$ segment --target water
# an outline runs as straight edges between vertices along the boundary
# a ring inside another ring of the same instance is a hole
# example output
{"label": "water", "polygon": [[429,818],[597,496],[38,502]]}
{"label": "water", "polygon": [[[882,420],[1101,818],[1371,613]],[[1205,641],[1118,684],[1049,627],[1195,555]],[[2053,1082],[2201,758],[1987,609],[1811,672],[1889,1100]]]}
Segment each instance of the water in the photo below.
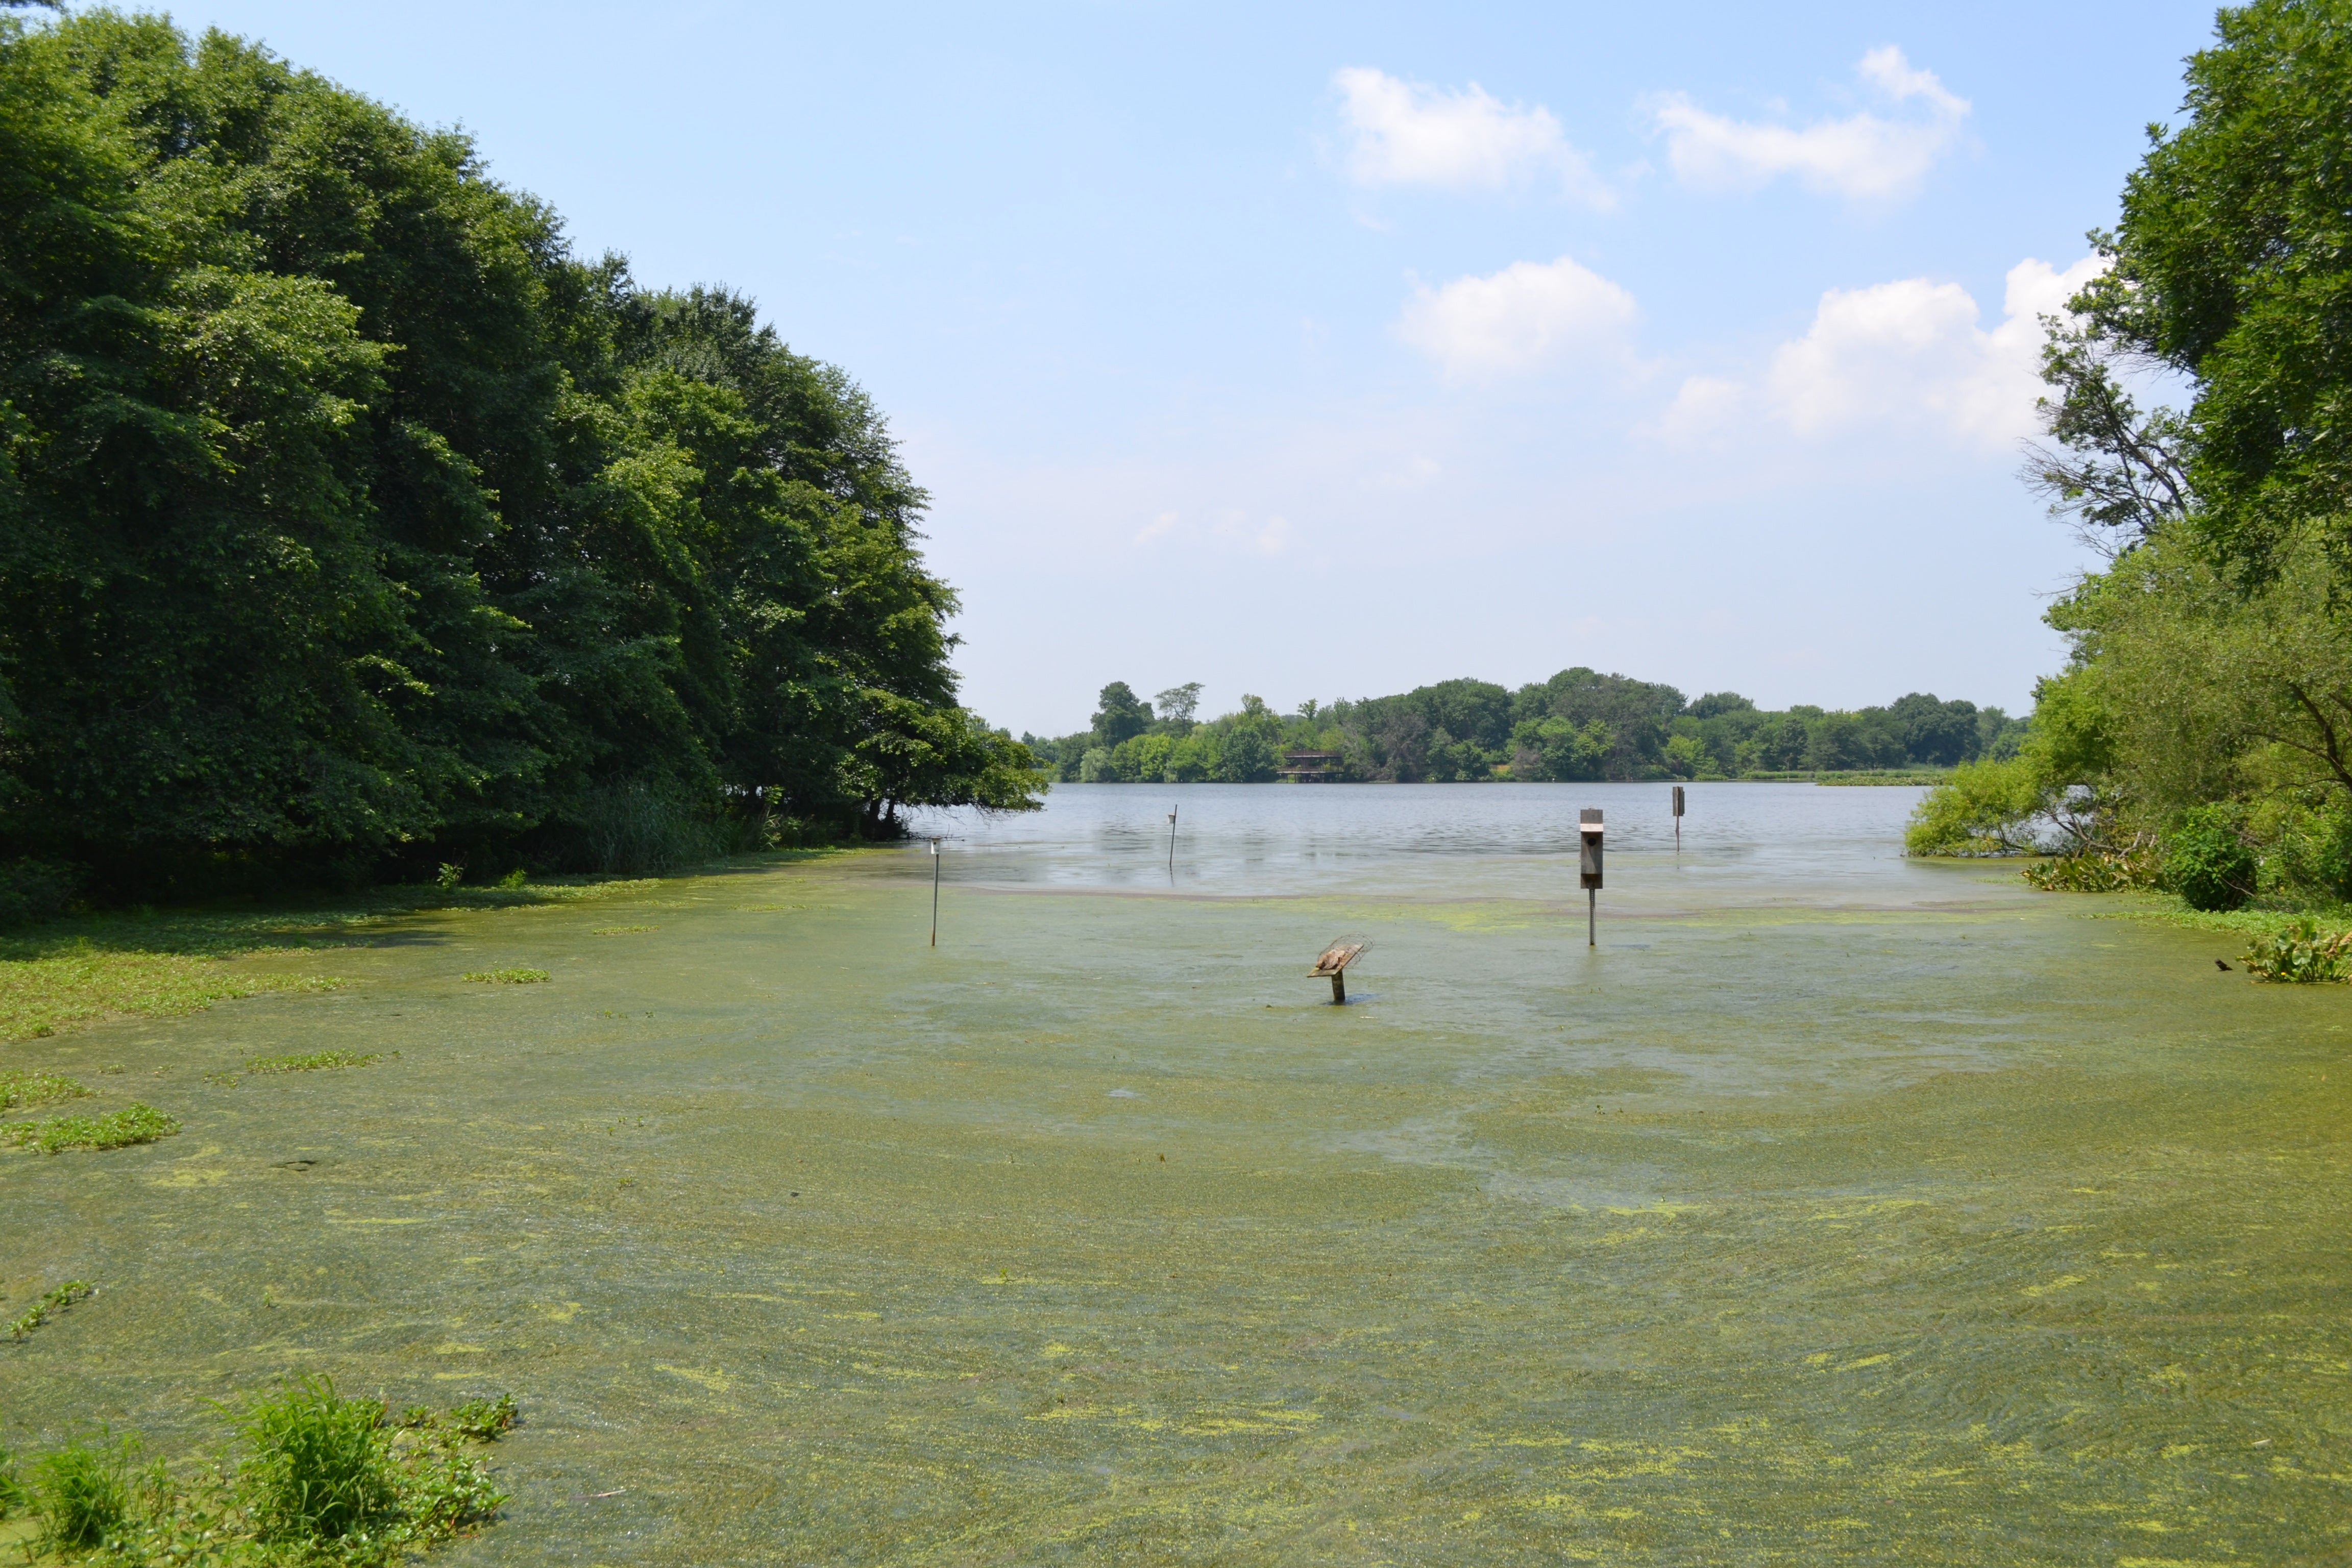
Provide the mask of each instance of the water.
{"label": "water", "polygon": [[[100,1296],[0,1357],[0,1440],[23,1447],[100,1414],[181,1455],[211,1428],[205,1405],[305,1367],[406,1402],[512,1388],[529,1424],[501,1446],[510,1518],[449,1556],[459,1563],[2273,1563],[2347,1550],[2346,992],[2248,985],[2217,936],[2111,918],[2129,901],[2032,894],[2001,867],[1918,866],[1898,855],[1911,790],[1696,786],[1678,857],[1662,786],[1065,787],[1036,817],[942,820],[941,946],[928,948],[931,867],[925,845],[686,879],[590,906],[389,920],[331,964],[354,985],[9,1047],[8,1064],[75,1070],[114,1062],[187,1131],[149,1150],[0,1162],[0,1308],[69,1275],[100,1282]],[[206,1083],[247,1056],[328,1047],[401,1051],[370,1069]],[[1573,876],[1576,807],[1606,810],[1611,847],[1597,949]],[[1372,941],[1343,1008],[1307,967],[1342,931]],[[466,985],[464,970],[546,967],[547,986]],[[1171,883],[1164,814],[1181,807]]]}

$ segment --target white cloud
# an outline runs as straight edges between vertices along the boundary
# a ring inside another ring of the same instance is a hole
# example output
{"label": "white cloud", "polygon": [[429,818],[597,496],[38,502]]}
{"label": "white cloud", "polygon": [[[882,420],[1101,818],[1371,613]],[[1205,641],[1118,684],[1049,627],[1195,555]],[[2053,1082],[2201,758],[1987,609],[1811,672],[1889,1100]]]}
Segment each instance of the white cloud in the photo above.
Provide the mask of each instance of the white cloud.
{"label": "white cloud", "polygon": [[1612,355],[1623,353],[1625,336],[1639,314],[1633,296],[1624,289],[1565,257],[1549,264],[1519,261],[1490,276],[1460,278],[1436,289],[1420,286],[1396,328],[1401,339],[1437,361],[1448,381],[1458,382],[1528,371],[1570,354]]}
{"label": "white cloud", "polygon": [[1132,542],[1135,546],[1140,547],[1174,531],[1181,521],[1179,512],[1172,511],[1161,511],[1149,523],[1135,534]]}
{"label": "white cloud", "polygon": [[1558,121],[1546,109],[1506,106],[1474,82],[1465,90],[1449,91],[1404,81],[1370,68],[1347,68],[1335,73],[1334,83],[1342,95],[1341,117],[1354,138],[1346,163],[1351,178],[1362,185],[1421,184],[1450,189],[1503,188],[1538,174],[1555,174],[1564,194],[1605,208],[1614,196],[1593,173],[1587,156],[1568,142]]}
{"label": "white cloud", "polygon": [[1959,284],[1913,279],[1823,294],[1807,335],[1777,349],[1763,383],[1773,413],[1800,435],[1815,436],[1863,426],[1921,425],[1992,449],[2035,431],[2042,314],[2059,313],[2067,299],[2107,265],[2092,256],[2063,270],[2028,258],[2007,273],[2002,321],[1989,331],[1980,327],[1978,303]]}
{"label": "white cloud", "polygon": [[1890,105],[1912,110],[1905,118],[1890,119],[1865,110],[1843,119],[1820,121],[1803,127],[1738,121],[1702,110],[1685,94],[1668,95],[1655,108],[1656,121],[1667,135],[1671,163],[1685,184],[1707,188],[1753,188],[1790,174],[1810,188],[1858,200],[1885,200],[1912,194],[1940,157],[1958,143],[1970,104],[1946,89],[1933,72],[1913,68],[1899,48],[1890,46],[1865,53],[1856,68],[1864,82]]}

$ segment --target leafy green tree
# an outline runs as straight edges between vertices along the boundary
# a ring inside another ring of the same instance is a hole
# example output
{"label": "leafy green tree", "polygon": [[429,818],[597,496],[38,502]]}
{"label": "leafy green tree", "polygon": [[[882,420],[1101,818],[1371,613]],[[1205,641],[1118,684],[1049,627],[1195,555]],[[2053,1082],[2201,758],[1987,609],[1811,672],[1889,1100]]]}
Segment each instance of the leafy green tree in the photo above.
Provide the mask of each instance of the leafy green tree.
{"label": "leafy green tree", "polygon": [[1138,700],[1130,688],[1123,681],[1114,681],[1102,688],[1091,726],[1095,743],[1108,750],[1142,732],[1152,723],[1151,706]]}

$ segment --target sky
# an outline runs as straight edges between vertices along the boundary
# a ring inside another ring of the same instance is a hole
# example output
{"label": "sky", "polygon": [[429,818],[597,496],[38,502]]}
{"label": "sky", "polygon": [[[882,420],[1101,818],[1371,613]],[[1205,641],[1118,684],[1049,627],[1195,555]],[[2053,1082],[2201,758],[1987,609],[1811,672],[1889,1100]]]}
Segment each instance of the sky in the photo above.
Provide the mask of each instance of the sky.
{"label": "sky", "polygon": [[926,553],[962,596],[956,660],[969,705],[1014,731],[1080,729],[1109,679],[1143,692],[1202,681],[1204,710],[1381,694],[1461,675],[1519,685],[1576,664],[1780,705],[1864,706],[1919,689],[2021,710],[2064,651],[2041,613],[2093,560],[2015,477],[2034,423],[2039,325],[2097,265],[2085,232],[2109,224],[2151,122],[2178,121],[2182,59],[2211,38],[2211,8],[2179,3],[1888,5],[635,5],[212,0],[173,11],[183,26],[239,33],[425,123],[470,132],[494,178],[551,203],[582,253],[624,252],[644,285],[727,284],[751,294],[796,350],[841,364],[873,395],[932,499]]}

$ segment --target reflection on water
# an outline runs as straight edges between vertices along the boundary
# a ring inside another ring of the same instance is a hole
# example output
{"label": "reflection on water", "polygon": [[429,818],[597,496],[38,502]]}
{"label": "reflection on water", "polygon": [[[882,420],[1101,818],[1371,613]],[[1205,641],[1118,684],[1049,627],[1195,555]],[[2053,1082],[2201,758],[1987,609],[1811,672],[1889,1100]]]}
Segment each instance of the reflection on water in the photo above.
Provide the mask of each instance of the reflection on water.
{"label": "reflection on water", "polygon": [[[226,1399],[311,1367],[404,1405],[513,1389],[526,1425],[499,1448],[510,1517],[450,1561],[524,1563],[2200,1563],[2333,1561],[2347,1550],[2352,1088],[2344,988],[2257,987],[2213,967],[2225,938],[2112,919],[2129,900],[2032,894],[2003,866],[1918,866],[1897,854],[1912,790],[1699,785],[1677,857],[1663,786],[1435,786],[1060,789],[1035,816],[953,823],[937,950],[920,845],[677,879],[589,906],[391,920],[333,961],[352,986],[7,1047],[0,1066],[91,1073],[183,1118],[181,1137],[107,1155],[0,1158],[0,1317],[67,1278],[100,1293],[0,1359],[0,1443],[22,1449],[108,1418],[186,1464]],[[1598,805],[1612,830],[1601,947],[1587,951],[1570,837],[1577,807]],[[246,1057],[327,1048],[401,1053],[363,1070],[236,1079]],[[1342,1008],[1307,965],[1341,930],[1373,940]],[[544,967],[546,985],[467,986],[467,970]],[[1174,892],[1163,834],[1180,805]]]}

